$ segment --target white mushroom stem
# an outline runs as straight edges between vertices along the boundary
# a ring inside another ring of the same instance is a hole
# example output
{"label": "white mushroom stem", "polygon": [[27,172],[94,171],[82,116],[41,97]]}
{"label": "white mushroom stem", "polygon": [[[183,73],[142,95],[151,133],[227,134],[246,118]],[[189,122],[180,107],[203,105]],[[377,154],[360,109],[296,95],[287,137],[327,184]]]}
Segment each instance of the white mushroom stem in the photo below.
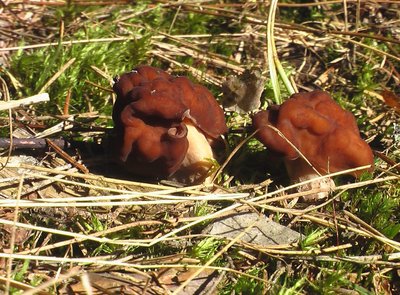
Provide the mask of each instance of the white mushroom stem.
{"label": "white mushroom stem", "polygon": [[213,159],[213,152],[209,143],[205,135],[194,126],[190,124],[186,124],[188,130],[187,137],[189,144],[188,150],[185,158],[182,163],[182,167],[187,167],[193,164],[204,161],[207,159]]}
{"label": "white mushroom stem", "polygon": [[304,196],[302,197],[304,201],[314,201],[328,197],[329,193],[335,188],[335,184],[331,178],[327,177],[321,178],[321,175],[308,163],[302,158],[299,158],[295,160],[285,160],[285,164],[287,171],[292,183],[304,183],[295,188],[299,192],[305,192]]}
{"label": "white mushroom stem", "polygon": [[189,122],[185,122],[187,129],[187,139],[189,143],[187,153],[181,165],[181,167],[172,177],[172,178],[184,183],[199,183],[205,180],[212,165],[212,161],[209,160],[214,158],[213,151],[206,137],[199,129],[194,126]]}

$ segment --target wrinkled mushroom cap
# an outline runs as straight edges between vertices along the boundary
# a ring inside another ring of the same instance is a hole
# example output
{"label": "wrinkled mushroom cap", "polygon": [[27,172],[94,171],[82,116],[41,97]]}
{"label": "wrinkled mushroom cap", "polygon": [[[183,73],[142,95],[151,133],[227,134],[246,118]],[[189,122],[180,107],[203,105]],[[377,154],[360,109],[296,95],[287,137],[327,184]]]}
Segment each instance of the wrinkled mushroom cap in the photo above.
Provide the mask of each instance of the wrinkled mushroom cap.
{"label": "wrinkled mushroom cap", "polygon": [[175,77],[159,69],[148,66],[139,66],[132,71],[124,74],[117,78],[113,88],[118,97],[113,108],[113,118],[116,135],[116,147],[118,151],[120,160],[129,165],[131,169],[138,174],[148,176],[169,176],[178,170],[188,150],[187,129],[186,124],[191,124],[200,130],[211,142],[227,131],[224,115],[222,110],[211,93],[203,86],[193,83],[185,77]]}
{"label": "wrinkled mushroom cap", "polygon": [[[311,92],[294,94],[280,106],[273,106],[269,110],[258,112],[253,118],[253,127],[259,130],[256,136],[268,149],[283,156],[287,160],[293,160],[300,157],[299,153],[290,144],[268,125],[275,127],[302,153],[321,174],[331,173],[368,165],[373,165],[373,154],[367,143],[361,139],[354,116],[349,112],[343,109],[325,92],[317,90]],[[352,174],[357,176],[364,171],[358,171]]]}

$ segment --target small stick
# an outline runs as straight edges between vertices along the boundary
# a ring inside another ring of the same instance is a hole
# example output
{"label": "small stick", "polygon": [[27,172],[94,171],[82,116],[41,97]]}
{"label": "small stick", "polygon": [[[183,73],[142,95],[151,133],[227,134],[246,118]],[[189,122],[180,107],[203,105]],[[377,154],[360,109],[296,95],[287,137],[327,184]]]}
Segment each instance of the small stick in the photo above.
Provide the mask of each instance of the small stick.
{"label": "small stick", "polygon": [[[46,141],[46,139],[38,138],[13,138],[12,147],[13,150],[30,149],[43,149],[48,147],[48,145]],[[52,139],[53,144],[62,149],[68,148],[70,146],[68,142],[63,139],[59,138],[57,139]],[[10,147],[10,139],[8,138],[0,138],[0,149],[6,149]]]}
{"label": "small stick", "polygon": [[63,109],[63,116],[68,117],[69,115],[69,110],[71,94],[71,89],[72,88],[68,89]]}
{"label": "small stick", "polygon": [[384,154],[384,153],[374,150],[373,152],[375,156],[379,157],[379,158],[385,162],[390,165],[389,169],[393,168],[400,172],[400,167],[399,165],[400,163],[397,163],[389,157]]}
{"label": "small stick", "polygon": [[46,143],[55,150],[58,155],[59,155],[65,160],[69,163],[71,164],[82,172],[86,174],[90,173],[89,172],[89,170],[82,164],[78,162],[70,156],[63,150],[55,144],[50,140],[49,139],[45,139]]}

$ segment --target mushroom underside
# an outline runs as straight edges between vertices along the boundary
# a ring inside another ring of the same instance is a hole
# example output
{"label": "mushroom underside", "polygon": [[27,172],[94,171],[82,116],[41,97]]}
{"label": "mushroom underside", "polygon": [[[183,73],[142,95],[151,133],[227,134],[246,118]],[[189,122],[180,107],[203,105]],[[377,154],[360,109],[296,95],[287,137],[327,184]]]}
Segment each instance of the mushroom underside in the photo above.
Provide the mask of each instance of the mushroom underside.
{"label": "mushroom underside", "polygon": [[[118,162],[122,164],[126,170],[136,175],[152,177],[156,176],[185,184],[194,184],[203,182],[207,177],[209,171],[213,164],[214,154],[208,138],[204,135],[202,131],[195,127],[191,121],[187,120],[181,124],[187,129],[185,138],[179,139],[182,143],[177,143],[177,148],[172,152],[181,154],[182,156],[176,155],[171,157],[171,150],[167,154],[153,161],[144,161],[140,151],[132,149],[131,153],[126,158],[120,157]],[[168,134],[173,133],[175,128],[169,128]],[[187,142],[187,149],[180,146]],[[166,166],[171,168],[166,170]]]}
{"label": "mushroom underside", "polygon": [[214,155],[208,139],[203,133],[190,122],[185,122],[188,132],[187,131],[188,149],[186,155],[183,160],[179,169],[172,175],[169,178],[176,181],[184,183],[199,183],[204,181],[207,177],[209,171],[213,164]]}
{"label": "mushroom underside", "polygon": [[329,193],[335,188],[335,184],[333,180],[329,177],[322,175],[311,165],[307,161],[300,157],[294,160],[284,160],[285,166],[289,177],[292,184],[299,184],[296,188],[296,192],[302,193],[302,200],[309,202],[316,201],[328,197]]}

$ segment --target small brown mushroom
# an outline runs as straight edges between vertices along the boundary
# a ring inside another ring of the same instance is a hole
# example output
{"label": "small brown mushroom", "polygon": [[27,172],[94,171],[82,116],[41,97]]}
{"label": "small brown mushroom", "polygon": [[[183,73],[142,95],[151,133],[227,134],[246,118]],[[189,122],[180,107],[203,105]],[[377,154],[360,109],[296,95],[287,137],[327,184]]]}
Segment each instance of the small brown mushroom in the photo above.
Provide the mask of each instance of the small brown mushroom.
{"label": "small brown mushroom", "polygon": [[187,183],[199,182],[204,180],[211,165],[208,159],[213,158],[212,146],[227,130],[223,111],[209,90],[192,82],[187,77],[175,77],[159,69],[148,66],[139,66],[130,72],[124,74],[117,78],[113,88],[117,95],[113,110],[114,129],[116,134],[116,145],[119,161],[129,170],[138,175],[156,177],[169,177]]}
{"label": "small brown mushroom", "polygon": [[[311,92],[294,94],[280,106],[274,106],[265,111],[258,112],[253,118],[253,127],[259,130],[256,136],[267,148],[283,157],[289,176],[293,182],[300,182],[331,173],[342,171],[363,166],[370,165],[369,171],[373,170],[374,161],[372,151],[366,142],[361,139],[355,118],[350,112],[344,110],[325,92],[317,90]],[[312,188],[331,189],[334,184],[332,180],[326,178],[323,182],[313,183],[299,189],[308,190]],[[328,194],[323,192],[317,195],[312,195],[306,199],[312,199],[324,197]],[[357,178],[365,169],[349,173]],[[278,134],[277,129],[282,135]]]}

